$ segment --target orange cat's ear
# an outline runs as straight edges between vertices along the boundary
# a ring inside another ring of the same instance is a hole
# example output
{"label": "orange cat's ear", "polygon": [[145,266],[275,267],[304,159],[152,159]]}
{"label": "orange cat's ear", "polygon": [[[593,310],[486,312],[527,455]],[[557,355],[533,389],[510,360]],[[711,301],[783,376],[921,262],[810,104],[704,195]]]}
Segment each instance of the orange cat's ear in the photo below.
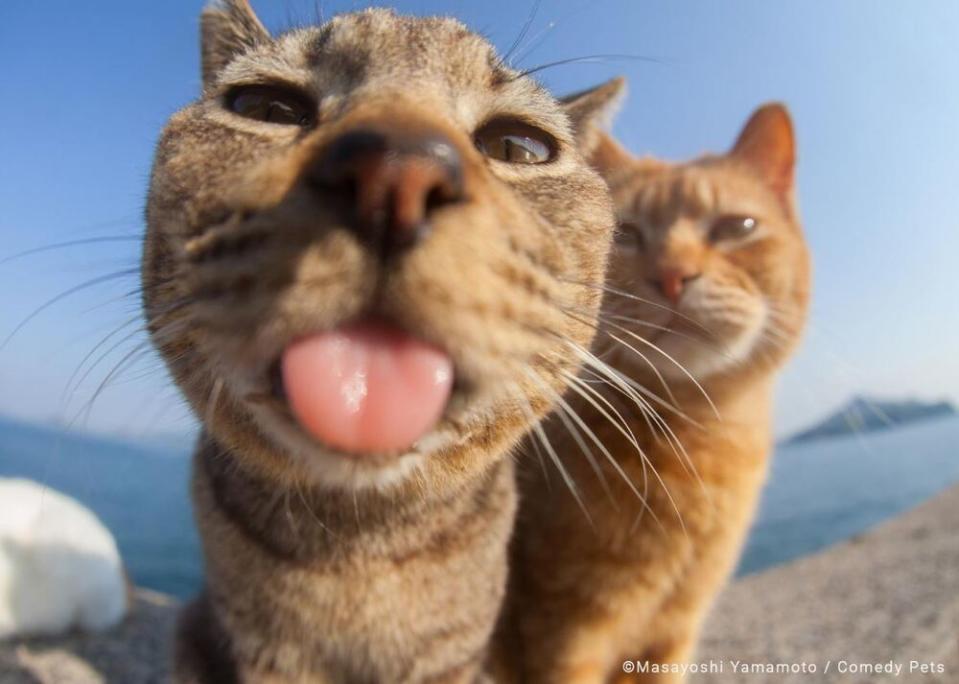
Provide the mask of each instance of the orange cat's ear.
{"label": "orange cat's ear", "polygon": [[271,40],[270,34],[257,17],[247,0],[212,0],[204,9],[201,16],[201,42],[203,83],[207,86],[213,82],[217,74],[235,57],[257,45]]}
{"label": "orange cat's ear", "polygon": [[754,112],[740,134],[729,156],[740,159],[755,169],[774,191],[781,196],[788,197],[793,187],[796,156],[795,138],[791,118],[785,106],[778,103],[770,103],[761,107]]}
{"label": "orange cat's ear", "polygon": [[591,157],[603,139],[603,129],[608,126],[620,105],[626,91],[626,83],[624,77],[618,77],[594,88],[567,96],[561,99],[561,103],[572,124],[580,149],[587,158]]}
{"label": "orange cat's ear", "polygon": [[600,130],[598,140],[589,157],[590,164],[605,176],[625,168],[632,168],[635,163],[634,157],[609,134]]}

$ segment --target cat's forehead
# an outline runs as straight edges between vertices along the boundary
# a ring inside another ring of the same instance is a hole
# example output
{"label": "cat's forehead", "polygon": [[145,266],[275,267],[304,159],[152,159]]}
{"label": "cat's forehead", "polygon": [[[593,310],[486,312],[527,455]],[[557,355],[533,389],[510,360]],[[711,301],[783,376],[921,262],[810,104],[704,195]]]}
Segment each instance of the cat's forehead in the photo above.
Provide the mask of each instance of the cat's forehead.
{"label": "cat's forehead", "polygon": [[348,55],[363,66],[370,76],[381,75],[415,77],[440,77],[486,81],[490,83],[510,78],[511,74],[500,64],[492,45],[455,19],[447,17],[422,18],[399,15],[390,10],[372,9],[336,17],[324,26],[312,29],[299,38],[300,47],[308,59],[317,64],[327,59]]}
{"label": "cat's forehead", "polygon": [[691,163],[674,165],[651,173],[643,173],[627,191],[632,195],[629,201],[618,203],[629,207],[636,216],[664,227],[682,217],[699,218],[722,212],[763,213],[767,210],[766,194],[758,180],[752,178],[718,158],[708,157]]}
{"label": "cat's forehead", "polygon": [[317,87],[324,92],[347,93],[362,90],[379,94],[394,92],[449,100],[460,98],[488,99],[492,97],[540,115],[555,119],[559,126],[564,122],[552,97],[533,80],[522,76],[502,62],[491,44],[458,21],[448,17],[415,17],[399,15],[390,10],[372,9],[338,16],[321,26],[298,29],[282,35],[269,45],[240,57],[228,66],[223,75],[225,82],[240,82],[273,78],[291,81],[307,87]]}
{"label": "cat's forehead", "polygon": [[709,211],[719,203],[720,185],[716,179],[696,168],[678,166],[666,171],[658,173],[641,186],[636,195],[635,205],[638,211],[645,214],[669,215],[674,214],[700,214]]}

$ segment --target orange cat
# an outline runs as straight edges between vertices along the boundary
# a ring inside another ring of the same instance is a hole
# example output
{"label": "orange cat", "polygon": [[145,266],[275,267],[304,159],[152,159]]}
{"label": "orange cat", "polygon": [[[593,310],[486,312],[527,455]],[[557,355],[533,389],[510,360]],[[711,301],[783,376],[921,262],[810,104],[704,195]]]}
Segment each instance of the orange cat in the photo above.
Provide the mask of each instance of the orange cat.
{"label": "orange cat", "polygon": [[[794,202],[794,138],[789,115],[782,105],[770,104],[755,112],[730,153],[676,165],[632,158],[609,137],[593,160],[611,185],[620,221],[619,239],[610,266],[601,329],[591,356],[579,349],[587,368],[570,392],[565,407],[545,427],[549,442],[531,443],[529,449],[559,458],[575,490],[534,463],[523,472],[521,513],[514,549],[512,604],[503,625],[503,648],[513,652],[526,682],[684,681],[682,666],[691,657],[704,616],[737,560],[765,475],[771,445],[770,408],[774,377],[799,338],[806,314],[810,279],[808,257]],[[623,674],[635,663],[637,674]]]}

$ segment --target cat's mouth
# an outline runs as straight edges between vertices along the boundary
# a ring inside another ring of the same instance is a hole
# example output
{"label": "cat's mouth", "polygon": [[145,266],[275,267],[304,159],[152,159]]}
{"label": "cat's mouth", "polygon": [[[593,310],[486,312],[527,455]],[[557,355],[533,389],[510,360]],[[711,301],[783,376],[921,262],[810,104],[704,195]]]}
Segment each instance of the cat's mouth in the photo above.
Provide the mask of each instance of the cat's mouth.
{"label": "cat's mouth", "polygon": [[273,393],[287,404],[293,417],[305,433],[317,441],[342,453],[354,456],[405,453],[435,428],[444,414],[453,390],[454,368],[451,357],[442,349],[418,338],[389,321],[374,317],[367,317],[330,330],[311,334],[293,341],[283,352],[272,372]]}

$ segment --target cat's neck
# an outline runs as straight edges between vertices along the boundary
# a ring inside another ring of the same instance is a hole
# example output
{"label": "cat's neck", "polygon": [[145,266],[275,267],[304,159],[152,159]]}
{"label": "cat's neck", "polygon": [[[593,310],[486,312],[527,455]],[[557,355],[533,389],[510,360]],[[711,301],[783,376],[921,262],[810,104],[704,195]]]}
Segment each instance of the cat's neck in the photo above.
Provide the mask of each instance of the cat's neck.
{"label": "cat's neck", "polygon": [[[276,480],[246,468],[238,454],[223,453],[212,439],[205,438],[194,458],[193,494],[205,557],[208,589],[181,623],[177,659],[186,672],[238,672],[237,681],[303,682],[308,681],[458,682],[475,681],[506,584],[506,550],[515,510],[513,462],[502,458],[447,497],[363,496],[311,487],[278,486]],[[452,643],[436,635],[456,635]],[[354,648],[359,657],[344,657]]]}
{"label": "cat's neck", "polygon": [[503,475],[511,466],[508,460],[496,461],[486,474],[464,481],[461,487],[445,491],[442,496],[427,487],[417,487],[414,482],[395,490],[349,492],[302,484],[278,483],[275,479],[244,465],[244,460],[227,451],[208,435],[203,435],[194,460],[194,488],[202,490],[202,498],[253,544],[279,559],[312,562],[370,548],[399,548],[432,531],[439,533],[443,526],[472,510],[486,508],[494,491],[499,491]]}

